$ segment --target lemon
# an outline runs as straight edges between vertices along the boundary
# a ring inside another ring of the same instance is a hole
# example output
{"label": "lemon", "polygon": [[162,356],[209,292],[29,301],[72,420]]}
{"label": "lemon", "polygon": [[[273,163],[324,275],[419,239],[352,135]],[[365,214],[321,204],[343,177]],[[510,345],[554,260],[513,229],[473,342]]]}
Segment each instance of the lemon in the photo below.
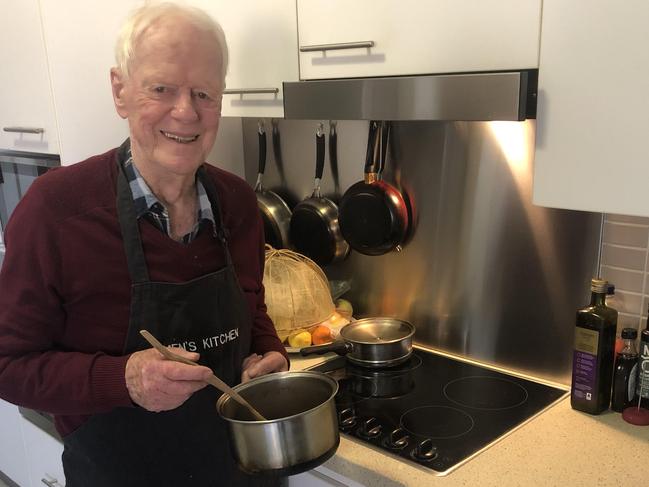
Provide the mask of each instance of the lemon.
{"label": "lemon", "polygon": [[342,299],[338,299],[335,304],[336,308],[337,311],[342,314],[348,317],[351,317],[353,313],[353,309],[352,305],[348,300]]}
{"label": "lemon", "polygon": [[300,348],[305,347],[311,345],[312,338],[310,333],[305,330],[301,329],[293,332],[289,335],[288,342],[291,347]]}

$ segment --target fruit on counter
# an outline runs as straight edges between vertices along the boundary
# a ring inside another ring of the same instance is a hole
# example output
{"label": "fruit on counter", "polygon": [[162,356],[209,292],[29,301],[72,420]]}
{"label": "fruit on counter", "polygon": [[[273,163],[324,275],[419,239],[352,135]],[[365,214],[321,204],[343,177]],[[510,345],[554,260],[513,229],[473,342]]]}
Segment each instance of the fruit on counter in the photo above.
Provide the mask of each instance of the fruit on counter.
{"label": "fruit on counter", "polygon": [[333,338],[331,329],[327,326],[323,325],[318,325],[312,330],[311,334],[311,338],[314,345],[319,345],[331,342]]}
{"label": "fruit on counter", "polygon": [[294,331],[289,335],[288,340],[289,346],[299,348],[310,346],[312,342],[312,336],[310,332],[303,329],[299,329]]}
{"label": "fruit on counter", "polygon": [[343,299],[339,299],[335,301],[336,310],[337,312],[349,318],[353,315],[353,309],[352,304],[347,300]]}

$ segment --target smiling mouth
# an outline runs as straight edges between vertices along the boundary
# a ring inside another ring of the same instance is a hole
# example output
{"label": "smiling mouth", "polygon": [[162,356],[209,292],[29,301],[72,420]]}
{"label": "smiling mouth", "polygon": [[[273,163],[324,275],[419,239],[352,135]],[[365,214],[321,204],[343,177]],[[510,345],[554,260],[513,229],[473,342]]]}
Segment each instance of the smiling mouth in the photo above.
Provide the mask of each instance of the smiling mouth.
{"label": "smiling mouth", "polygon": [[166,132],[161,130],[160,133],[169,139],[182,144],[187,144],[196,141],[199,137],[199,135],[190,136],[188,137],[176,135],[172,133]]}

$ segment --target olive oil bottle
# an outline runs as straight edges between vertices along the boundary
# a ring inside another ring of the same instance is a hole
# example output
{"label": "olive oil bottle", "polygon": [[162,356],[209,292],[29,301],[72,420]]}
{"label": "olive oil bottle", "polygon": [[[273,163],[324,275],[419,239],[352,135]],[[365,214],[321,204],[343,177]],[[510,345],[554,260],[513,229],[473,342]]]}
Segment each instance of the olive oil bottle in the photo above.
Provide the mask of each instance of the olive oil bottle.
{"label": "olive oil bottle", "polygon": [[598,414],[608,409],[610,404],[614,359],[614,352],[617,321],[617,311],[605,305],[608,285],[607,281],[599,279],[591,279],[591,300],[589,305],[577,311],[572,375],[571,398],[571,408],[591,414]]}

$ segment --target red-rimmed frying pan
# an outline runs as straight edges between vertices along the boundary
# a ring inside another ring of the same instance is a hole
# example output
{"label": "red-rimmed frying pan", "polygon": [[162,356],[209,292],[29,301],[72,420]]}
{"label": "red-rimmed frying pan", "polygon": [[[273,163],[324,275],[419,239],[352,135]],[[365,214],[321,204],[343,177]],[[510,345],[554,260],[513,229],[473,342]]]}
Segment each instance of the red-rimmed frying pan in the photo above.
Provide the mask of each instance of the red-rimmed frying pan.
{"label": "red-rimmed frying pan", "polygon": [[[324,169],[325,151],[325,138],[322,124],[319,124],[316,134],[316,165],[313,195],[298,204],[293,210],[290,222],[290,235],[291,241],[297,251],[313,260],[320,265],[326,265],[344,259],[349,252],[349,245],[344,239],[341,233],[338,221],[338,208],[334,202],[321,195],[320,184]],[[330,150],[335,149],[336,143],[335,125],[332,125],[330,133]]]}
{"label": "red-rimmed frying pan", "polygon": [[409,230],[411,218],[409,209],[401,191],[381,179],[381,174],[387,157],[390,134],[390,123],[371,121],[369,130],[368,147],[364,171],[365,175],[364,180],[354,184],[343,195],[339,208],[339,221],[342,234],[351,247],[358,252],[368,255],[381,255],[394,250],[400,250]]}
{"label": "red-rimmed frying pan", "polygon": [[257,181],[255,187],[258,205],[262,217],[266,242],[276,249],[289,248],[289,228],[291,215],[291,211],[285,201],[278,195],[275,192],[265,189],[262,182],[266,163],[266,135],[263,124],[260,122],[258,126],[259,154],[259,161]]}

